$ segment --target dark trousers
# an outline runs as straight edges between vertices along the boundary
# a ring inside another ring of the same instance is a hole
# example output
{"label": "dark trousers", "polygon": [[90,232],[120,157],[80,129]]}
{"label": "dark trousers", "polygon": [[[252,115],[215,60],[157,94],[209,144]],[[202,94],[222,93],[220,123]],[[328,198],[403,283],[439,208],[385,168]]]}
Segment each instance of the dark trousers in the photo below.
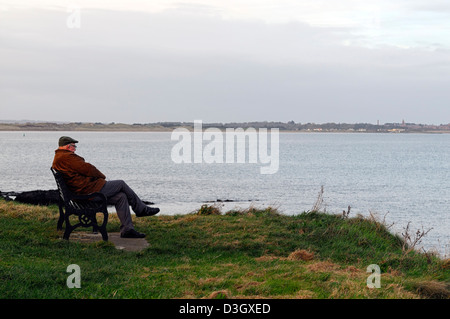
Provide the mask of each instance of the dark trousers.
{"label": "dark trousers", "polygon": [[120,228],[120,232],[123,233],[134,228],[131,217],[130,206],[135,213],[141,213],[146,207],[146,206],[134,191],[122,180],[115,180],[111,181],[107,181],[106,183],[100,191],[102,193],[106,196],[109,204],[115,205],[116,211],[121,224]]}

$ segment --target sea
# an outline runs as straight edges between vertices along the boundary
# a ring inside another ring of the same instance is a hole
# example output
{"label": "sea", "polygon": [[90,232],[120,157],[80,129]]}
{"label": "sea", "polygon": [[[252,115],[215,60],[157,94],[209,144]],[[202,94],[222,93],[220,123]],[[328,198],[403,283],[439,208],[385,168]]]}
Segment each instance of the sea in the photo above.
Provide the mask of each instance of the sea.
{"label": "sea", "polygon": [[[409,224],[409,233],[414,235],[418,231],[428,232],[416,247],[446,257],[450,254],[450,134],[374,133],[333,133],[317,132],[311,133],[279,132],[276,170],[269,174],[262,174],[261,168],[268,165],[258,158],[256,162],[249,159],[250,149],[244,162],[233,161],[211,162],[205,160],[182,162],[174,158],[174,149],[179,150],[181,139],[173,138],[173,132],[96,132],[74,131],[69,132],[13,131],[2,131],[0,135],[0,192],[15,192],[56,189],[56,185],[50,170],[59,137],[65,135],[70,136],[79,141],[76,153],[95,166],[111,180],[122,179],[144,200],[152,202],[161,209],[161,215],[187,214],[199,209],[203,205],[215,205],[223,211],[238,209],[274,207],[282,214],[294,215],[309,211],[319,203],[321,210],[331,214],[342,214],[350,209],[349,217],[360,215],[374,217],[388,225],[391,232],[401,235]],[[274,139],[268,139],[269,150],[275,150]],[[205,150],[209,142],[204,140],[200,146]]]}

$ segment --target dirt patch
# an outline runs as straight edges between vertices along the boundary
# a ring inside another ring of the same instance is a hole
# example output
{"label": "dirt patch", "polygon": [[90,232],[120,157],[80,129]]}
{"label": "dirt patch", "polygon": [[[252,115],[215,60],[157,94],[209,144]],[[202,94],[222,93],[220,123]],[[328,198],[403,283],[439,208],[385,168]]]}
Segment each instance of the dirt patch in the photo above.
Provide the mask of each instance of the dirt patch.
{"label": "dirt patch", "polygon": [[[148,247],[149,245],[145,238],[121,238],[120,233],[116,232],[117,233],[108,233],[108,239],[117,249],[127,251],[140,251]],[[73,232],[70,236],[69,241],[79,242],[84,243],[93,243],[102,241],[102,236],[98,232],[98,234],[86,232]]]}

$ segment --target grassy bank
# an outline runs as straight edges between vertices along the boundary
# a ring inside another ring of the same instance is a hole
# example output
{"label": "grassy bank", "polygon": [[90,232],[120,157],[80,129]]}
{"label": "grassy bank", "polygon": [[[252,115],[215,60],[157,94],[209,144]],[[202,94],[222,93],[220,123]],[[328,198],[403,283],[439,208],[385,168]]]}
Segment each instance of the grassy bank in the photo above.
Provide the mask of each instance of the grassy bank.
{"label": "grassy bank", "polygon": [[[38,207],[0,200],[0,298],[443,298],[449,298],[450,263],[435,256],[405,249],[402,239],[392,234],[379,222],[359,217],[350,218],[322,213],[304,213],[293,216],[280,215],[272,209],[219,213],[207,205],[194,214],[135,219],[136,229],[146,233],[150,247],[140,252],[118,251],[110,242],[82,243],[61,240],[61,232],[56,231],[57,207]],[[81,289],[68,289],[66,283],[69,274],[66,270],[71,263],[81,267]],[[367,288],[367,278],[372,274],[365,272],[370,264],[377,264],[381,270],[380,288]],[[112,214],[107,228],[111,232],[120,230],[117,217]]]}

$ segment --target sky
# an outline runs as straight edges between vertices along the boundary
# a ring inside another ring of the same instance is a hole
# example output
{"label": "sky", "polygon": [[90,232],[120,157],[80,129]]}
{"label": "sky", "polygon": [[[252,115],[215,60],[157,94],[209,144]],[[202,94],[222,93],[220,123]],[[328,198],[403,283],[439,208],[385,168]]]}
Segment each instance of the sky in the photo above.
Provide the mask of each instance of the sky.
{"label": "sky", "polygon": [[195,120],[211,123],[262,121],[294,121],[298,123],[377,123],[402,122],[432,124],[450,124],[450,2],[446,0],[192,0],[66,1],[62,0],[10,1],[0,0],[0,120],[18,120],[120,123],[191,122]]}

